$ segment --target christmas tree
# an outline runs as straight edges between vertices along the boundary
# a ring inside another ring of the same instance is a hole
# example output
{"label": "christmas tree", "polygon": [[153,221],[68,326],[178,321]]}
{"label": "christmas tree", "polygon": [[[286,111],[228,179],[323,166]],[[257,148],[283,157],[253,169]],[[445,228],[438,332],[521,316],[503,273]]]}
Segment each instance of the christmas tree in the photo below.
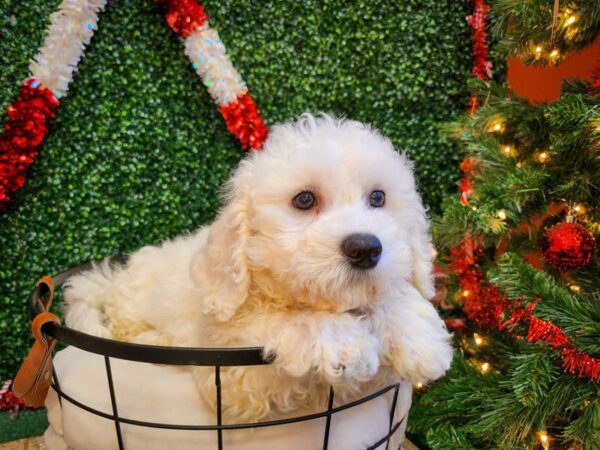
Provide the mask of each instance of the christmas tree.
{"label": "christmas tree", "polygon": [[[534,105],[512,93],[507,87],[490,82],[484,70],[476,70],[482,47],[475,29],[475,64],[470,113],[444,129],[458,141],[467,154],[461,166],[464,176],[459,186],[460,194],[448,198],[434,228],[441,272],[449,275],[447,295],[437,299],[449,327],[455,331],[457,350],[452,368],[441,382],[426,389],[418,398],[409,421],[410,431],[431,449],[600,449],[600,257],[595,241],[600,229],[600,73],[590,82],[571,80],[564,83],[560,98],[554,102]],[[566,52],[588,45],[600,34],[600,1],[565,2],[500,0],[491,5],[492,33],[498,40],[497,51],[520,56],[529,63],[558,64]],[[487,12],[485,3],[475,2],[480,11],[471,22]]]}

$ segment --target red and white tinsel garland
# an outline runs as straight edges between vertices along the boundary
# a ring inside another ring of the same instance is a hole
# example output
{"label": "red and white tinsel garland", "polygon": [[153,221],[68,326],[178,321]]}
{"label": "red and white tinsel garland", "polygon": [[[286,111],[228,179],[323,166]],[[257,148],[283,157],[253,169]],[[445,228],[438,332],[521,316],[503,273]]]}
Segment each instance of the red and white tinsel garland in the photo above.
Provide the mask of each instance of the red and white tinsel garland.
{"label": "red and white tinsel garland", "polygon": [[[37,149],[49,131],[49,120],[55,117],[60,98],[66,95],[79,62],[98,25],[98,14],[105,6],[107,0],[63,0],[58,9],[52,16],[44,43],[30,65],[30,75],[20,89],[20,96],[7,108],[8,120],[4,125],[5,131],[0,137],[0,210],[5,208],[11,200],[11,196],[24,185],[27,170],[37,155]],[[260,149],[266,137],[268,129],[246,85],[230,60],[216,30],[211,28],[203,8],[196,0],[161,0],[167,6],[166,19],[170,27],[184,39],[185,51],[219,108],[229,130],[240,141],[243,148]]]}
{"label": "red and white tinsel garland", "polygon": [[10,201],[12,195],[22,187],[25,181],[27,169],[33,162],[38,153],[37,149],[48,132],[50,119],[55,117],[60,98],[66,94],[79,61],[97,26],[98,12],[105,6],[106,0],[63,0],[58,9],[51,17],[51,21],[44,43],[30,65],[30,75],[19,90],[19,97],[7,107],[8,121],[4,125],[5,131],[0,137],[0,210],[5,208]]}
{"label": "red and white tinsel garland", "polygon": [[163,0],[159,2],[167,6],[166,20],[170,27],[184,39],[185,52],[193,66],[207,88],[209,93],[216,103],[226,123],[228,129],[241,143],[243,148],[260,149],[267,135],[268,129],[245,83],[233,65],[216,30],[210,27],[207,16],[202,6],[198,4],[196,0]]}
{"label": "red and white tinsel garland", "polygon": [[14,381],[10,380],[6,380],[0,389],[0,411],[6,411],[12,413],[16,413],[21,410],[31,408],[31,406],[26,403],[21,399],[14,395],[11,389],[12,383]]}

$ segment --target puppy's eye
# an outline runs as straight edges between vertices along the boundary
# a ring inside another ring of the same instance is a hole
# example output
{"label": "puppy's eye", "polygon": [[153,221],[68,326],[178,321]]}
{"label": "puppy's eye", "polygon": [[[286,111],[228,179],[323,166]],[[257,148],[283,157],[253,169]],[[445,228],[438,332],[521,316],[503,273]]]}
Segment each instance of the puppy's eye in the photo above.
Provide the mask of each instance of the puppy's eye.
{"label": "puppy's eye", "polygon": [[385,203],[385,194],[383,191],[379,190],[374,190],[370,195],[369,202],[370,200],[370,205],[373,207],[382,207]]}
{"label": "puppy's eye", "polygon": [[297,209],[306,210],[313,208],[316,204],[316,197],[312,192],[308,191],[304,191],[295,196],[292,202],[293,206],[297,208]]}

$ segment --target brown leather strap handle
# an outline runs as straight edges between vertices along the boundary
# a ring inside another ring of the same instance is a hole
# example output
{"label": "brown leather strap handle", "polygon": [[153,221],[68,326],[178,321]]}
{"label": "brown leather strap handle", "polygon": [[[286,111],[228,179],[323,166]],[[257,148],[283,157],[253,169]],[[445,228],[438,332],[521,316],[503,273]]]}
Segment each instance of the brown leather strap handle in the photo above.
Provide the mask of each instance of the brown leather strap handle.
{"label": "brown leather strap handle", "polygon": [[51,337],[43,334],[42,327],[49,322],[61,323],[59,318],[48,311],[52,304],[54,291],[54,283],[51,277],[47,276],[39,280],[36,286],[44,285],[48,293],[47,299],[39,299],[38,303],[42,312],[36,315],[32,322],[31,328],[35,341],[27,356],[23,362],[15,378],[12,388],[14,394],[34,407],[38,407],[43,405],[52,380],[52,353],[57,341]]}

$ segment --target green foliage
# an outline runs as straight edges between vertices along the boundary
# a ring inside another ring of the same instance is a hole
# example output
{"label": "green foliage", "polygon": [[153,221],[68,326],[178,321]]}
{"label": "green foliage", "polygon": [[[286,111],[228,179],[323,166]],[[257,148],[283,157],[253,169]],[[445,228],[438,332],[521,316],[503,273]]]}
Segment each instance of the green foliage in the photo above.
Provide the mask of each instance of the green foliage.
{"label": "green foliage", "polygon": [[42,435],[48,426],[47,412],[46,409],[39,409],[37,410],[26,410],[22,411],[17,415],[7,412],[0,412],[0,443],[13,441],[19,439],[32,436],[38,436]]}
{"label": "green foliage", "polygon": [[[484,104],[474,115],[466,116],[446,128],[467,150],[477,163],[477,172],[474,178],[475,190],[470,199],[469,208],[465,208],[455,199],[446,201],[443,218],[438,221],[438,243],[446,247],[457,244],[467,231],[482,236],[486,245],[495,244],[509,229],[546,212],[550,204],[585,204],[590,213],[586,216],[592,224],[599,221],[600,155],[599,151],[600,99],[587,93],[587,85],[568,84],[561,99],[550,104],[532,105],[498,85],[473,82],[473,86]],[[511,243],[517,246],[524,245],[517,235],[513,235]],[[498,123],[502,125],[502,132],[494,132],[491,127]],[[535,241],[529,234],[533,230],[529,228],[524,232],[529,242]],[[506,213],[506,220],[499,219],[498,214],[501,210]],[[509,156],[504,152],[507,147],[511,149]],[[543,152],[546,156],[546,160],[539,159]]]}
{"label": "green foliage", "polygon": [[[500,39],[497,51],[505,55],[514,55],[525,56],[525,63],[552,64],[559,62],[562,55],[568,52],[581,49],[588,45],[597,37],[600,26],[600,3],[596,0],[580,0],[560,2],[553,35],[553,14],[554,2],[549,0],[497,0],[492,2],[493,31]],[[553,50],[558,50],[558,57],[551,54]]]}
{"label": "green foliage", "polygon": [[497,261],[497,265],[488,271],[488,278],[505,292],[508,298],[516,300],[522,299],[526,302],[537,299],[544,299],[536,305],[536,316],[544,320],[548,320],[562,328],[572,339],[579,350],[594,354],[600,352],[600,304],[596,295],[578,296],[548,273],[537,270],[517,255],[512,253],[507,253]]}
{"label": "green foliage", "polygon": [[[600,127],[600,98],[589,94],[589,84],[574,80],[564,85],[561,99],[549,104],[532,105],[498,85],[476,82],[472,86],[483,106],[475,113],[445,127],[467,151],[475,166],[472,196],[464,207],[456,194],[445,200],[443,215],[436,220],[435,239],[441,247],[450,248],[460,243],[467,235],[481,237],[483,252],[474,270],[482,273],[484,280],[497,286],[511,302],[523,305],[535,301],[534,317],[552,322],[564,331],[576,349],[596,357],[600,356],[600,258],[598,249],[587,267],[562,274],[540,261],[543,271],[529,264],[540,251],[540,240],[548,226],[564,221],[566,213],[576,214],[575,204],[585,205],[586,212],[576,219],[596,236],[600,227]],[[570,448],[575,441],[579,449],[600,449],[600,384],[563,371],[561,351],[543,342],[528,343],[526,325],[518,325],[512,332],[478,329],[471,323],[473,331],[485,336],[486,345],[480,348],[471,344],[468,337],[456,338],[466,354],[460,353],[447,377],[421,397],[413,412],[412,430],[432,448],[540,449],[538,430],[546,430],[552,436],[553,448]],[[490,362],[495,371],[490,377],[468,368],[470,360]],[[457,316],[465,313],[458,310],[445,313]],[[458,282],[453,281],[450,287],[456,291]],[[506,214],[505,220],[498,215],[501,210]],[[572,289],[573,285],[580,286],[581,292]],[[489,377],[490,385],[481,381]],[[548,158],[539,158],[544,151]]]}
{"label": "green foliage", "polygon": [[555,357],[546,348],[527,343],[501,342],[506,337],[494,336],[501,345],[513,347],[513,355],[506,360],[503,370],[484,375],[467,358],[470,355],[457,351],[452,367],[445,378],[417,398],[409,419],[409,432],[422,438],[430,449],[540,449],[537,432],[544,429],[552,436],[554,448],[567,448],[576,440],[579,449],[594,450],[600,449],[600,410],[598,403],[600,388],[596,385],[563,373],[555,364]]}
{"label": "green foliage", "polygon": [[[147,0],[109,1],[96,33],[23,190],[17,196],[10,210],[0,215],[0,379],[13,375],[30,342],[25,299],[38,277],[90,260],[126,252],[188,231],[212,219],[218,203],[217,190],[242,155],[237,142],[230,136],[199,78],[194,74],[179,42],[166,25],[155,2]],[[304,111],[327,111],[369,122],[389,136],[397,147],[408,151],[414,161],[426,203],[436,211],[445,192],[454,189],[460,155],[449,141],[438,133],[437,122],[451,120],[464,110],[467,94],[465,82],[470,73],[470,35],[465,20],[471,2],[446,0],[424,4],[417,0],[344,2],[339,0],[268,2],[229,1],[205,2],[205,7],[269,124],[294,118]],[[49,16],[60,0],[34,1],[0,0],[0,107],[5,108],[15,97],[20,81],[26,77],[28,62],[42,42]]]}

